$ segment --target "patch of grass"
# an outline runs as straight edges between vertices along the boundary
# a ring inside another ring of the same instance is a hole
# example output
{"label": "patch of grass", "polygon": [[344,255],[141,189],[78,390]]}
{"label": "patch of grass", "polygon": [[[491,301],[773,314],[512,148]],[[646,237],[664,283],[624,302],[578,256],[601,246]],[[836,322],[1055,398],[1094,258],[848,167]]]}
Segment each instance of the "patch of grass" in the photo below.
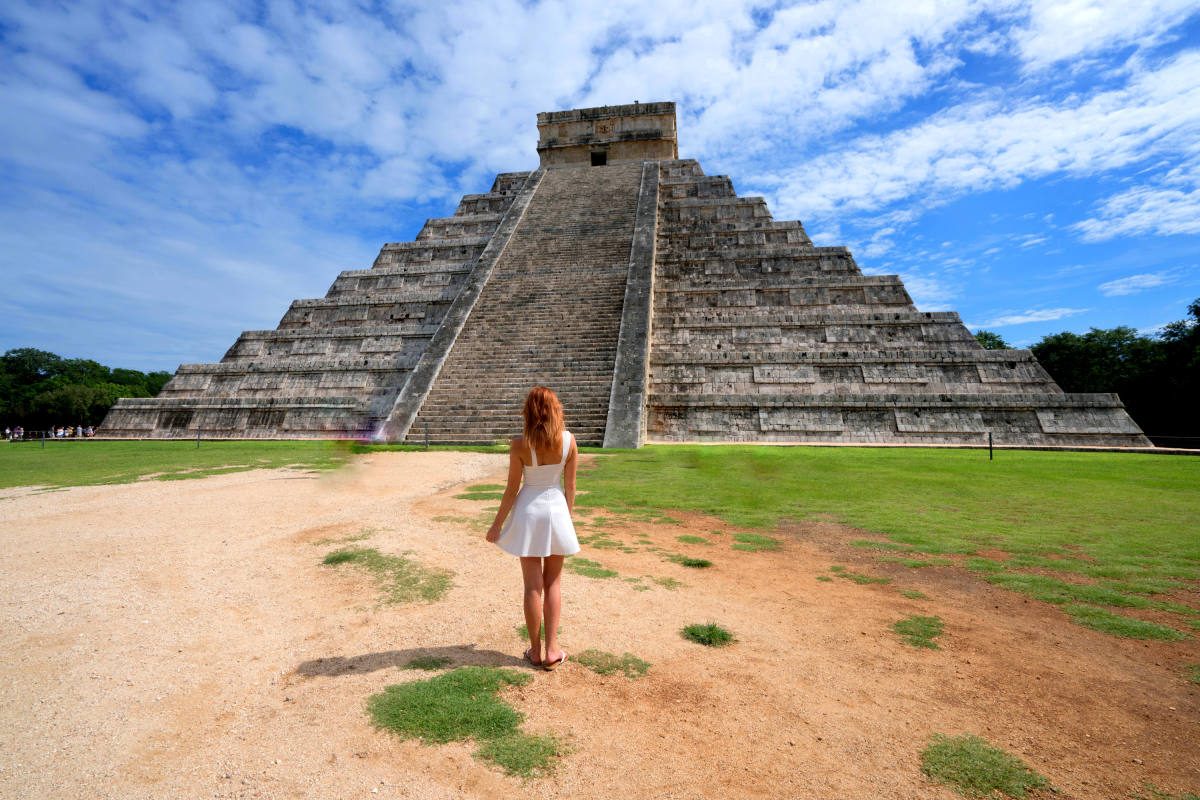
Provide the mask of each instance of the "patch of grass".
{"label": "patch of grass", "polygon": [[677,536],[677,541],[687,544],[710,545],[711,543],[706,539],[700,536],[688,534]]}
{"label": "patch of grass", "polygon": [[623,673],[627,678],[634,679],[644,676],[650,667],[650,663],[626,651],[622,656],[594,649],[588,649],[573,657],[576,662],[601,675],[607,675],[619,672]]}
{"label": "patch of grass", "polygon": [[[527,625],[523,623],[515,627],[515,631],[520,639],[528,640],[529,636]],[[544,621],[539,628],[539,637],[544,642],[546,634]],[[557,630],[557,634],[561,636],[562,632],[561,625]]]}
{"label": "patch of grass", "polygon": [[472,501],[488,501],[501,500],[503,496],[503,491],[468,491],[452,496],[456,499]]}
{"label": "patch of grass", "polygon": [[323,538],[312,542],[313,545],[346,544],[368,539],[377,531],[369,530],[360,533],[338,538]]}
{"label": "patch of grass", "polygon": [[433,678],[385,687],[383,692],[370,697],[367,704],[369,714],[377,727],[389,730],[406,739],[419,739],[427,745],[472,739],[481,744],[476,757],[496,764],[510,774],[529,776],[546,773],[563,751],[557,741],[549,737],[528,735],[519,730],[524,716],[496,696],[505,685],[522,686],[530,681],[530,674],[507,669],[470,666],[459,668]]}
{"label": "patch of grass", "polygon": [[842,565],[831,565],[829,568],[830,571],[836,573],[842,573],[846,572],[846,567]]}
{"label": "patch of grass", "polygon": [[774,538],[757,534],[749,533],[737,533],[733,535],[734,543],[732,549],[751,552],[768,551],[776,550],[780,548],[780,541]]}
{"label": "patch of grass", "polygon": [[1123,638],[1171,641],[1177,641],[1189,638],[1186,634],[1166,626],[1113,613],[1097,607],[1084,605],[1068,605],[1063,608],[1076,623],[1089,628]]}
{"label": "patch of grass", "polygon": [[731,632],[714,623],[694,624],[684,627],[680,632],[684,638],[702,645],[713,647],[723,647],[731,644],[736,641]]}
{"label": "patch of grass", "polygon": [[906,643],[913,647],[931,649],[940,649],[934,639],[943,632],[943,624],[939,617],[933,616],[911,616],[893,624],[892,628]]}
{"label": "patch of grass", "polygon": [[1177,795],[1158,789],[1156,785],[1152,783],[1144,783],[1143,790],[1148,794],[1136,794],[1131,796],[1133,800],[1200,800],[1200,795],[1190,792],[1186,792]]}
{"label": "patch of grass", "polygon": [[616,577],[619,573],[614,570],[603,567],[599,562],[578,556],[573,556],[565,560],[565,566],[571,572],[586,577],[598,579],[604,579]]}
{"label": "patch of grass", "polygon": [[1048,788],[1050,783],[1042,776],[1032,770],[1019,759],[990,745],[981,738],[971,735],[952,737],[936,734],[922,754],[922,772],[935,781],[951,787],[966,797],[980,798],[991,797],[996,792],[1014,798],[1024,798],[1029,790]]}
{"label": "patch of grass", "polygon": [[651,580],[664,588],[672,591],[682,587],[685,585],[680,581],[671,577],[652,577]]}
{"label": "patch of grass", "polygon": [[496,764],[509,774],[527,778],[549,774],[553,761],[565,753],[565,749],[556,737],[547,735],[516,734],[485,741],[475,753],[477,758]]}
{"label": "patch of grass", "polygon": [[864,540],[855,540],[850,542],[850,545],[859,548],[898,552],[912,552],[912,548],[906,545],[888,541]]}
{"label": "patch of grass", "polygon": [[849,571],[842,567],[830,567],[830,570],[834,572],[836,577],[842,578],[850,580],[859,585],[866,585],[877,584],[881,585],[890,583],[892,578],[872,576]]}
{"label": "patch of grass", "polygon": [[886,557],[879,560],[888,563],[896,563],[909,568],[917,569],[933,567],[951,566],[953,562],[946,559],[922,559],[912,558]]}
{"label": "patch of grass", "polygon": [[1200,685],[1200,664],[1195,663],[1191,664],[1185,665],[1185,674],[1191,683]]}
{"label": "patch of grass", "polygon": [[431,602],[439,599],[452,586],[451,573],[445,570],[423,567],[406,557],[384,554],[374,548],[345,548],[328,553],[321,563],[331,566],[352,563],[370,572],[374,575],[388,602],[401,603],[422,600]]}
{"label": "patch of grass", "polygon": [[694,568],[706,568],[711,567],[713,562],[707,559],[690,557],[679,554],[672,554],[667,557],[671,562],[679,564],[685,567]]}
{"label": "patch of grass", "polygon": [[452,663],[452,659],[444,657],[428,656],[420,656],[409,660],[402,669],[413,670],[436,671]]}
{"label": "patch of grass", "polygon": [[833,578],[831,576],[823,575],[818,575],[816,578],[817,581],[826,582],[832,582]]}
{"label": "patch of grass", "polygon": [[925,600],[929,599],[928,596],[918,590],[910,589],[900,590],[901,595],[908,599],[919,600]]}
{"label": "patch of grass", "polygon": [[1140,595],[1128,595],[1100,585],[1072,583],[1048,576],[1016,572],[999,571],[986,573],[983,578],[989,582],[1052,604],[1080,603],[1120,607],[1149,607],[1152,603]]}
{"label": "patch of grass", "polygon": [[348,462],[351,450],[343,443],[320,441],[202,441],[199,448],[193,438],[189,440],[151,441],[47,441],[44,449],[39,442],[7,443],[0,450],[0,488],[23,486],[59,487],[129,483],[151,475],[158,480],[190,479],[253,469],[289,467],[310,470],[330,470]]}

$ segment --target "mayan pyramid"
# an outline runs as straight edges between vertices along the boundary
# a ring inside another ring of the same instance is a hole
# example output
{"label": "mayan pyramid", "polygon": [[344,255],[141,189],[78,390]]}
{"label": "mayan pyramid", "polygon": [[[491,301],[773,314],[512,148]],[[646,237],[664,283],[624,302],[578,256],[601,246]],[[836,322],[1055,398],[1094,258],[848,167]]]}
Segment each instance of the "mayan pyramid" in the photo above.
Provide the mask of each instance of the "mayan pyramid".
{"label": "mayan pyramid", "polygon": [[774,221],[763,197],[738,197],[728,176],[706,176],[697,161],[678,158],[674,103],[635,104],[538,114],[540,168],[498,175],[488,193],[463,196],[453,216],[428,220],[412,242],[385,244],[371,268],[341,272],[324,298],[295,300],[275,330],[245,331],[217,364],[183,364],[156,399],[121,399],[105,420],[100,434],[115,437],[362,438],[441,443],[495,442],[519,433],[519,405],[531,385],[555,387],[565,403],[569,425],[582,443],[633,448],[647,441],[805,442],[985,444],[990,433],[1000,445],[1150,446],[1115,394],[1064,394],[1027,350],[984,350],[953,312],[918,312],[898,276],[863,274],[845,247],[814,247],[799,221]]}

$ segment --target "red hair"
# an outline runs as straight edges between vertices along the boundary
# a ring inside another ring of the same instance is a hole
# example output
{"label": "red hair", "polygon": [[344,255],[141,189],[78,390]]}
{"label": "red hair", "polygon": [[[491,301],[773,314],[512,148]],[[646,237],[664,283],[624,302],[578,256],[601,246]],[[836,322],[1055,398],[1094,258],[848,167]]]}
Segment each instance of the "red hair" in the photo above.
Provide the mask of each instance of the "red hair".
{"label": "red hair", "polygon": [[565,426],[562,404],[553,390],[543,386],[535,386],[528,394],[523,407],[522,414],[524,421],[524,428],[523,432],[525,441],[531,449],[556,450],[561,447],[562,435]]}

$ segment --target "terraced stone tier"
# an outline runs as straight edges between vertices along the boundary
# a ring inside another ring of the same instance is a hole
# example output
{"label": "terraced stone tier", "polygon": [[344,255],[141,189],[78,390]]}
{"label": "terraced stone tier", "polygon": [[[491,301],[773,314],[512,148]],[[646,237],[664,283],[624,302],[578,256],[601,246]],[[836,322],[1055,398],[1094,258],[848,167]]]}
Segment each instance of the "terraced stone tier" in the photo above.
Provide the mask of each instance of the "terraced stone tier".
{"label": "terraced stone tier", "polygon": [[653,441],[761,441],[878,444],[987,445],[990,432],[996,445],[1093,446],[1145,447],[1150,445],[1138,427],[1131,421],[1115,394],[1062,395],[1032,394],[969,395],[949,393],[937,396],[893,393],[798,396],[791,394],[716,395],[673,394],[651,396],[649,439]]}

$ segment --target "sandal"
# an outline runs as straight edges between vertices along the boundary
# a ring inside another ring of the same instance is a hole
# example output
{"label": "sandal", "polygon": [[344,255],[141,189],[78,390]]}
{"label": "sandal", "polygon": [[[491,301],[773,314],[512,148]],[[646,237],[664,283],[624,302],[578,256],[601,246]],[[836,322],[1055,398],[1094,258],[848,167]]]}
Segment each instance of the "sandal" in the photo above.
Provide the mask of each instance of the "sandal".
{"label": "sandal", "polygon": [[532,653],[532,648],[527,648],[523,655],[523,658],[535,667],[542,667],[543,665],[540,660],[536,661],[532,658],[531,651]]}
{"label": "sandal", "polygon": [[553,671],[567,661],[568,655],[564,649],[560,658],[555,660],[555,661],[543,663],[542,666],[545,671]]}

